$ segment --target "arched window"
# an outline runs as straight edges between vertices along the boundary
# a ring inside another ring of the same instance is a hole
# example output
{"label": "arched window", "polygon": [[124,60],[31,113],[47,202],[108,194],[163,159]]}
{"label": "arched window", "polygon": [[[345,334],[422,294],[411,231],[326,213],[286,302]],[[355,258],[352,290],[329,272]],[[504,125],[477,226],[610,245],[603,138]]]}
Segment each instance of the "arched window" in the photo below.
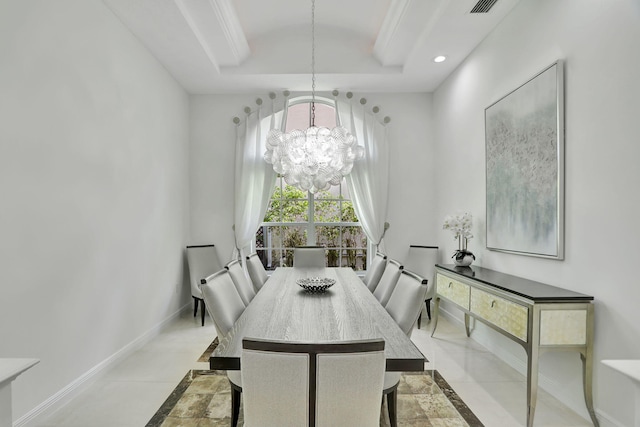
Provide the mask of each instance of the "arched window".
{"label": "arched window", "polygon": [[[309,245],[321,245],[325,247],[326,265],[330,267],[339,267],[348,266],[358,270],[366,270],[367,239],[355,214],[345,180],[338,186],[333,186],[328,190],[312,194],[286,184],[282,176],[278,176],[269,206],[263,222],[256,235],[256,250],[267,269],[274,269],[279,266],[293,266],[293,250],[296,246]],[[296,129],[304,130],[311,125],[311,103],[309,97],[290,100],[285,125],[286,132]],[[335,108],[333,101],[316,97],[315,110],[315,126],[331,128],[336,127]]]}

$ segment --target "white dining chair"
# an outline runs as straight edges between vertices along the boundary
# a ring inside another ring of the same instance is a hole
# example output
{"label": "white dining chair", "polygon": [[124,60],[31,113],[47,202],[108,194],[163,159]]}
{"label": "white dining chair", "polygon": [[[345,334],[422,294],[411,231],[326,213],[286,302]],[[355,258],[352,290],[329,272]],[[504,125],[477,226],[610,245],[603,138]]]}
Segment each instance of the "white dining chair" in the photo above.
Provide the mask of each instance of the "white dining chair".
{"label": "white dining chair", "polygon": [[[244,311],[245,306],[239,294],[228,270],[225,268],[202,280],[202,286],[201,286],[203,297],[206,302],[206,306],[215,326],[219,341],[232,329],[235,323]],[[227,370],[227,376],[231,387],[232,395],[232,405],[231,409],[232,425],[236,427],[239,416],[240,395],[242,391],[242,384],[241,371],[233,370]]]}
{"label": "white dining chair", "polygon": [[244,338],[241,358],[243,389],[245,427],[294,427],[314,425],[318,427],[339,426],[357,426],[368,427],[379,426],[380,412],[380,397],[383,390],[385,365],[384,340],[373,340],[326,343],[307,343],[263,340]]}
{"label": "white dining chair", "polygon": [[[435,292],[435,284],[434,280],[435,272],[435,266],[439,261],[439,250],[438,246],[410,245],[407,258],[403,264],[405,268],[419,275],[433,284],[429,287],[425,299],[425,307],[429,321],[431,318],[431,302]],[[418,318],[418,328],[422,327],[421,326],[422,313]]]}
{"label": "white dining chair", "polygon": [[[403,269],[395,287],[385,307],[387,311],[406,335],[410,337],[421,311],[423,302],[428,289],[427,280],[410,271]],[[391,427],[397,426],[397,417],[397,389],[400,378],[400,373],[396,372],[386,372],[385,376],[384,389],[383,393],[387,398],[387,405]]]}
{"label": "white dining chair", "polygon": [[393,259],[388,259],[386,266],[378,284],[374,290],[373,294],[384,307],[389,299],[393,291],[400,276],[403,266],[397,261]]}
{"label": "white dining chair", "polygon": [[258,292],[266,282],[269,278],[262,262],[257,253],[255,252],[246,257],[247,267],[248,272],[255,291]]}
{"label": "white dining chair", "polygon": [[428,281],[422,277],[406,269],[403,269],[395,287],[385,307],[387,311],[406,335],[410,337],[421,311],[424,298],[428,290]]}
{"label": "white dining chair", "polygon": [[256,294],[253,286],[246,274],[238,259],[228,263],[224,268],[228,269],[231,277],[245,306],[248,306],[251,301]]}
{"label": "white dining chair", "polygon": [[325,248],[321,246],[302,246],[294,248],[294,257],[293,266],[297,268],[323,268],[326,266],[325,259]]}
{"label": "white dining chair", "polygon": [[190,281],[191,292],[194,302],[194,317],[197,317],[198,305],[201,305],[201,321],[203,327],[205,320],[205,304],[200,287],[201,280],[222,269],[222,264],[220,263],[214,244],[207,245],[187,246],[186,250]]}
{"label": "white dining chair", "polygon": [[374,291],[378,284],[386,266],[387,261],[387,257],[384,253],[376,252],[368,269],[367,270],[363,280],[365,284],[371,292],[375,292]]}

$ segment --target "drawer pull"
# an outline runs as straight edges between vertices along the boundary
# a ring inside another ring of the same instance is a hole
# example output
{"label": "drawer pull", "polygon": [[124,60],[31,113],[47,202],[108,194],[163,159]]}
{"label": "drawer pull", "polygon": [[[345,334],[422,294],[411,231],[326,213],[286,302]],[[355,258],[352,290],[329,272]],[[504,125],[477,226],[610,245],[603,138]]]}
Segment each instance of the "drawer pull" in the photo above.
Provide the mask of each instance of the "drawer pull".
{"label": "drawer pull", "polygon": [[496,303],[496,300],[493,300],[491,303],[491,308],[495,308],[494,307]]}
{"label": "drawer pull", "polygon": [[449,282],[448,287],[451,288],[452,286],[452,282]]}

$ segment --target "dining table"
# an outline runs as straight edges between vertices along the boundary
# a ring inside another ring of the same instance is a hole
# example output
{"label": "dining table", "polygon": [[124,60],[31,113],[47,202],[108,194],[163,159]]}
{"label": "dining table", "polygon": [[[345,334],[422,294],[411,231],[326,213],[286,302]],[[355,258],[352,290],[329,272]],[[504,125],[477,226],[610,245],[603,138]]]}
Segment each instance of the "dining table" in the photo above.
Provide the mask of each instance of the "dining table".
{"label": "dining table", "polygon": [[[218,337],[219,343],[210,356],[210,369],[229,370],[241,370],[242,339],[246,338],[315,343],[378,339],[385,340],[386,371],[424,371],[426,358],[383,307],[352,268],[347,267],[309,268],[278,267],[255,296],[226,336]],[[323,292],[309,292],[298,285],[298,280],[312,278],[334,279],[336,283]]]}

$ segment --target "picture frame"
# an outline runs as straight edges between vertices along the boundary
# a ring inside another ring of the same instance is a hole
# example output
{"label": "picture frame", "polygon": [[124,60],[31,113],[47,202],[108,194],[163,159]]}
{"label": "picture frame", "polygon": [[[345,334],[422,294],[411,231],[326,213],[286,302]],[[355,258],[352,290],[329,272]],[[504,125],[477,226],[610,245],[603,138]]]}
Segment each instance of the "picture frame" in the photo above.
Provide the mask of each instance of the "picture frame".
{"label": "picture frame", "polygon": [[502,97],[485,109],[486,179],[486,245],[489,250],[560,260],[564,259],[564,67],[563,60],[557,60],[512,91]]}

